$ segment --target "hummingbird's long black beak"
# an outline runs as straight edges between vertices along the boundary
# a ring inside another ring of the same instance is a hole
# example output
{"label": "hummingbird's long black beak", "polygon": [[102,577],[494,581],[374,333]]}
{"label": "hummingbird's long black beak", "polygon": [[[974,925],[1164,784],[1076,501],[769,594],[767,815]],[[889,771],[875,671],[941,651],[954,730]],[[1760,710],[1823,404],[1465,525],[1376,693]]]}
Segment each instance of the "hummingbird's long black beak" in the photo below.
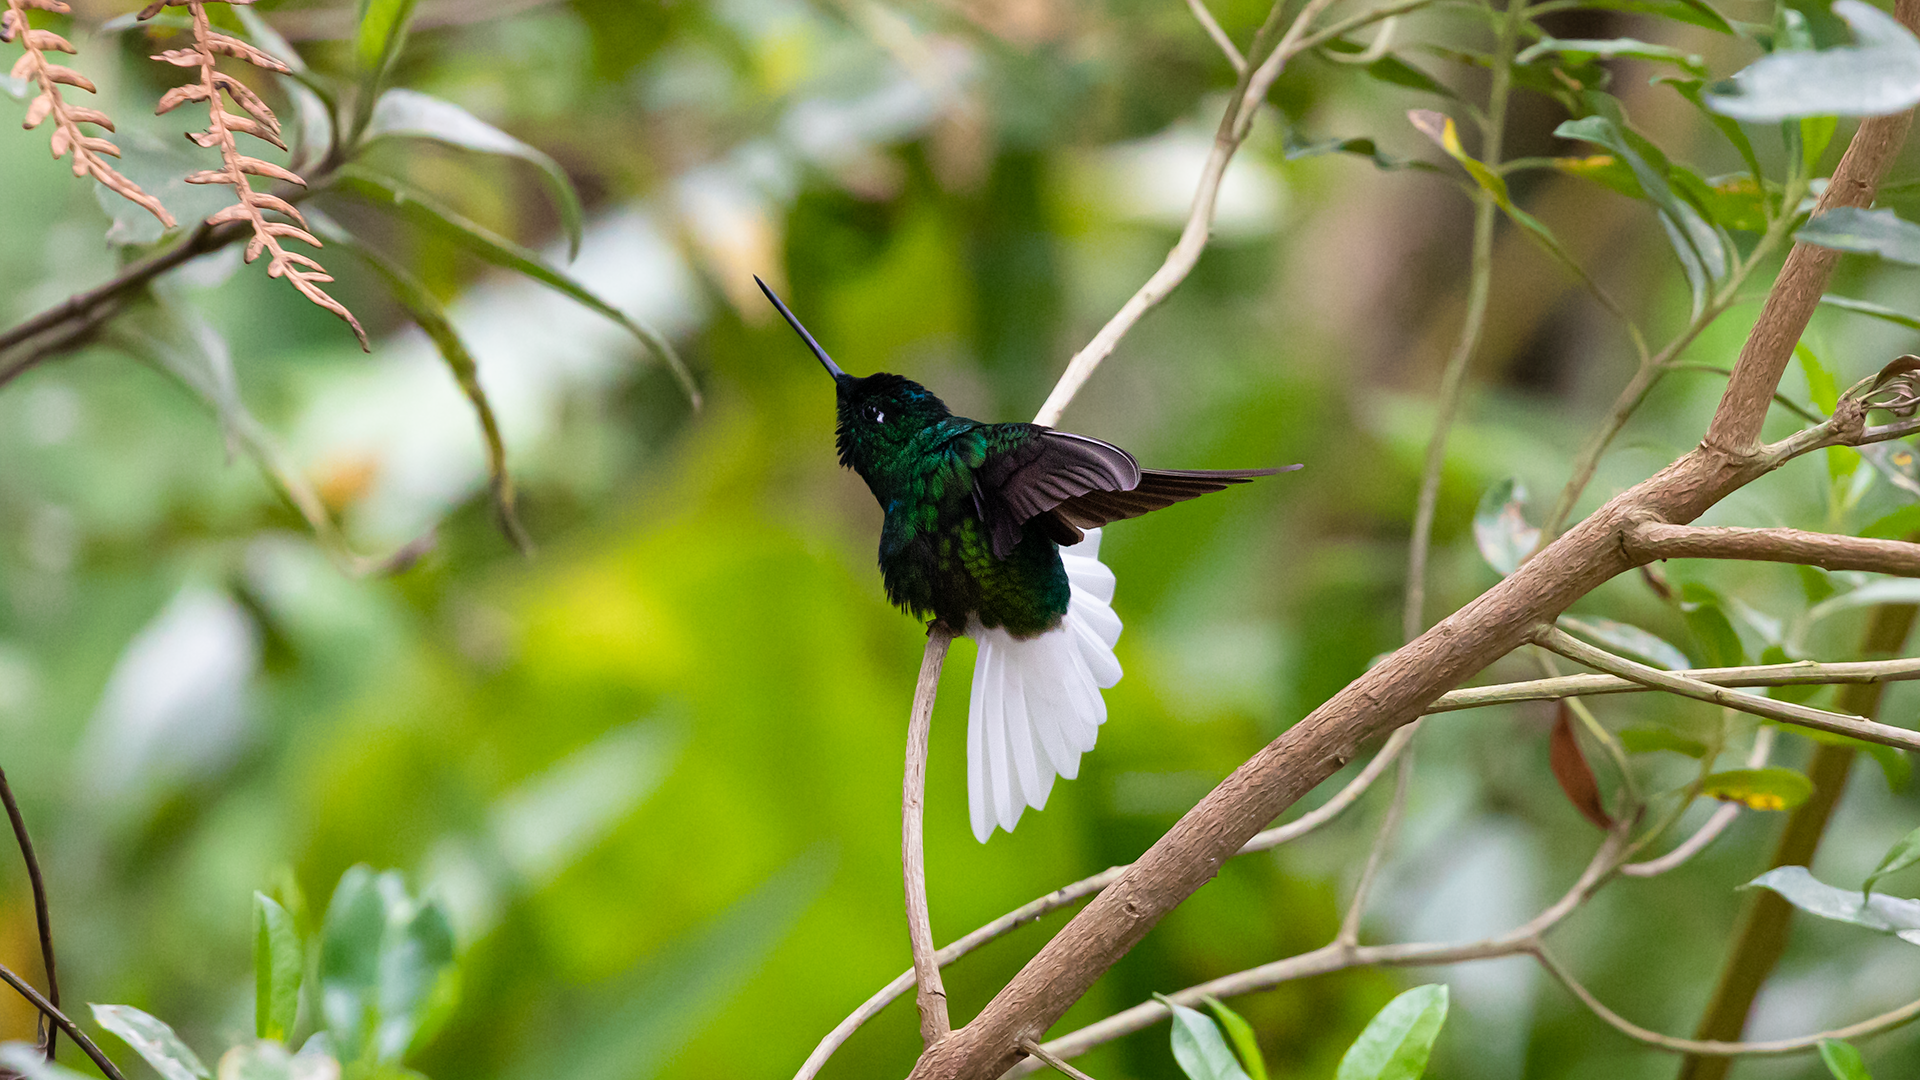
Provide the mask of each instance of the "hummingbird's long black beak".
{"label": "hummingbird's long black beak", "polygon": [[845,373],[840,369],[797,318],[767,284],[756,275],[754,279],[761,290],[781,315],[803,340],[808,347],[836,381],[844,377]]}

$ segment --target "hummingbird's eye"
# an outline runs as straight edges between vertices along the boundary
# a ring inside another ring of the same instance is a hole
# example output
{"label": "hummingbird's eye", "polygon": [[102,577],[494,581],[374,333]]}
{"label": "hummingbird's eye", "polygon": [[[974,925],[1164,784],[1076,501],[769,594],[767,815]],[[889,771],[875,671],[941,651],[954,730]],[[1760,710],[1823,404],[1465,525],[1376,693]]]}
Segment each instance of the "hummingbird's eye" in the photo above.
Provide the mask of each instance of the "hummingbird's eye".
{"label": "hummingbird's eye", "polygon": [[876,424],[884,423],[885,417],[885,413],[876,405],[868,405],[863,410],[865,418],[869,421]]}

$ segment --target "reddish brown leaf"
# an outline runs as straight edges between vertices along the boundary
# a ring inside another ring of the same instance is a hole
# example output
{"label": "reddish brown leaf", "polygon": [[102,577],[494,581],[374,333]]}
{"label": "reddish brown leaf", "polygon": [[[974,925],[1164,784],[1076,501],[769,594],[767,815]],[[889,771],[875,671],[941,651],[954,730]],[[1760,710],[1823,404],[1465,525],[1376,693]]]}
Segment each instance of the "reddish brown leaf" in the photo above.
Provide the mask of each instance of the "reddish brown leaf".
{"label": "reddish brown leaf", "polygon": [[1614,824],[1604,808],[1595,777],[1577,741],[1573,728],[1572,709],[1563,700],[1558,706],[1550,740],[1550,767],[1561,788],[1575,808],[1599,829],[1611,830]]}

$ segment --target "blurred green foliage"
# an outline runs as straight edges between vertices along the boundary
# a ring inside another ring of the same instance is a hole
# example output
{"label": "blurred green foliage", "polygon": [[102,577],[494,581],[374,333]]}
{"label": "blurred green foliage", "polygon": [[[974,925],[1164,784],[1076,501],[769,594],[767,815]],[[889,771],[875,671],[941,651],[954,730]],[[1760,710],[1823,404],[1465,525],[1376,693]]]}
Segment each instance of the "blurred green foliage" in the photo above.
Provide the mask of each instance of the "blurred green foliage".
{"label": "blurred green foliage", "polygon": [[[69,1000],[132,1003],[204,1049],[326,1028],[342,1058],[449,1078],[542,1074],[589,1080],[789,1075],[827,1029],[908,964],[898,900],[898,763],[921,631],[884,603],[871,559],[879,516],[859,481],[834,467],[828,386],[752,293],[751,272],[785,278],[790,301],[849,371],[902,370],[976,417],[1027,417],[1065,360],[1158,264],[1176,232],[1232,73],[1180,4],[1011,0],[945,6],[714,0],[664,4],[427,1],[401,52],[361,39],[346,5],[258,5],[323,78],[368,74],[451,101],[558,162],[587,204],[579,258],[540,168],[434,145],[375,143],[365,161],[548,262],[679,345],[707,397],[699,413],[637,338],[458,238],[333,190],[314,202],[416,279],[467,342],[498,419],[536,557],[523,558],[493,525],[482,444],[465,399],[377,278],[335,253],[336,290],[377,338],[369,359],[331,318],[222,252],[187,266],[159,297],[227,343],[233,386],[364,552],[386,552],[432,530],[434,551],[394,577],[345,575],[171,365],[119,337],[40,367],[0,391],[0,751],[46,860]],[[1222,776],[1397,643],[1406,535],[1439,372],[1464,299],[1467,202],[1444,178],[1289,150],[1330,135],[1390,162],[1434,153],[1402,113],[1478,87],[1472,65],[1439,66],[1484,42],[1473,11],[1442,7],[1412,20],[1397,68],[1300,58],[1229,179],[1213,246],[1188,283],[1133,333],[1068,413],[1066,426],[1118,441],[1151,465],[1202,467],[1305,461],[1307,470],[1109,530],[1125,668],[1098,751],[1017,834],[976,845],[965,826],[962,732],[970,648],[955,651],[935,721],[926,830],[935,936],[944,942],[1050,889],[1135,856]],[[1451,611],[1496,580],[1473,543],[1477,504],[1524,528],[1526,491],[1552,492],[1632,365],[1626,339],[1522,233],[1502,231],[1488,333],[1444,472],[1429,615]],[[1597,839],[1550,780],[1547,708],[1511,707],[1438,719],[1423,736],[1408,818],[1366,928],[1369,938],[1467,939],[1516,926],[1574,877]],[[1370,1019],[1409,984],[1446,978],[1457,1006],[1427,1075],[1478,1080],[1667,1077],[1673,1060],[1624,1041],[1519,959],[1437,973],[1346,971],[1236,1000],[1273,1078],[1329,1078]],[[1230,864],[1067,1015],[1068,1028],[1207,978],[1321,945],[1334,933],[1385,793],[1301,843]],[[1605,1001],[1650,1026],[1682,1033],[1705,1001],[1734,911],[1778,820],[1751,813],[1683,872],[1617,885],[1556,935],[1556,948]],[[1700,663],[1763,653],[1848,659],[1866,615],[1853,577],[1766,565],[1670,565],[1678,605],[1627,577],[1579,605],[1588,626],[1631,628]],[[95,194],[45,159],[45,137],[0,124],[0,294],[9,324],[113,273]],[[1567,168],[1513,172],[1504,184],[1651,327],[1685,323],[1690,289],[1652,212]],[[1755,1029],[1794,1035],[1915,996],[1903,943],[1807,923]],[[1728,500],[1715,521],[1857,530],[1910,508],[1897,452],[1868,470],[1800,463]],[[1664,380],[1603,462],[1582,510],[1691,447],[1718,397],[1719,376],[1689,369]],[[140,32],[76,35],[131,161],[179,143],[180,121],[143,115],[166,81]],[[1913,327],[1835,307],[1818,317],[1787,396],[1811,403],[1915,344]],[[1638,124],[1707,177],[1748,159],[1628,50],[1607,63]],[[1824,881],[1859,881],[1914,819],[1913,791],[1857,778],[1819,867]],[[957,1018],[971,1016],[1059,923],[1057,915],[973,954],[947,973]],[[1650,695],[1595,703],[1609,727],[1655,726],[1649,749],[1708,745],[1717,713]],[[918,1045],[911,1005],[901,1001],[842,1049],[825,1076],[901,1075]],[[1572,96],[1543,69],[1515,110],[1512,154],[1586,153],[1553,137]],[[1179,1076],[1163,1031],[1144,1032],[1078,1061],[1104,1079]],[[33,915],[12,862],[0,859],[0,962],[35,972]],[[1846,296],[1912,313],[1909,272],[1862,262],[1842,274]],[[1562,45],[1653,32],[1647,16],[1585,9],[1556,16]],[[1740,302],[1684,355],[1701,366],[1730,364],[1758,305]],[[1717,74],[1750,60],[1751,46],[1701,27],[1661,28]],[[286,1019],[287,937],[320,944],[298,1019]],[[1920,1070],[1920,1041],[1903,1032],[1869,1044],[1877,1075]],[[364,966],[400,954],[434,957],[388,1001]],[[1743,1080],[1821,1076],[1809,1056],[1741,1066]],[[1233,0],[1214,13],[1243,42],[1265,9]],[[1639,755],[1653,780],[1677,787],[1697,763]],[[30,1038],[31,1014],[4,1000],[0,1036]],[[1917,696],[1896,686],[1882,718],[1909,724]],[[1685,172],[1662,213],[1696,214]],[[78,3],[81,30],[121,10]],[[248,977],[264,933],[267,988]],[[1793,147],[1759,140],[1773,169]],[[217,376],[219,349],[189,359]]]}

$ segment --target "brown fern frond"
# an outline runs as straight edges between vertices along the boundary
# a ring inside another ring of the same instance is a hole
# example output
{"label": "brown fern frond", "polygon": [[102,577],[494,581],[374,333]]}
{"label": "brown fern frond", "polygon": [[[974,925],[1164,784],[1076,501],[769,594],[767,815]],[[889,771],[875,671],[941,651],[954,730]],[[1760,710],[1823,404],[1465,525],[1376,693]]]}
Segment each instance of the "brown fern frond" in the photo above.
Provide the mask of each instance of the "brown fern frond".
{"label": "brown fern frond", "polygon": [[31,27],[26,13],[31,9],[65,14],[70,8],[61,0],[5,0],[5,11],[0,13],[0,42],[21,41],[23,53],[10,69],[11,77],[37,85],[40,91],[30,102],[22,125],[31,130],[50,118],[54,122],[49,147],[55,160],[70,155],[74,176],[90,176],[109,189],[150,211],[170,230],[177,222],[158,200],[109,165],[105,158],[121,156],[119,149],[108,139],[85,133],[79,125],[88,124],[114,132],[112,121],[100,110],[66,103],[59,88],[67,85],[93,94],[96,86],[77,70],[49,61],[48,52],[75,54],[77,49],[60,34]]}
{"label": "brown fern frond", "polygon": [[[321,241],[306,230],[304,216],[286,199],[251,188],[250,176],[261,176],[304,187],[305,180],[291,170],[239,152],[235,135],[246,134],[285,150],[279,122],[264,100],[243,82],[216,69],[216,56],[235,57],[261,69],[285,74],[290,70],[284,63],[252,45],[213,30],[204,6],[210,0],[157,0],[139,14],[145,20],[168,6],[187,8],[193,23],[193,47],[162,51],[153,58],[183,68],[199,68],[200,81],[174,88],[162,96],[155,111],[161,114],[188,102],[205,102],[208,108],[209,128],[187,136],[200,147],[221,151],[222,168],[194,172],[185,178],[187,183],[232,186],[238,201],[205,219],[210,226],[245,221],[253,230],[243,257],[250,263],[268,253],[267,275],[285,279],[311,302],[346,321],[364,349],[370,348],[366,334],[352,313],[320,287],[334,280],[314,257],[284,249],[281,240],[292,239],[320,249]],[[269,212],[290,221],[269,219]],[[228,112],[228,101],[240,111]],[[252,0],[225,0],[232,3],[248,3]]]}

